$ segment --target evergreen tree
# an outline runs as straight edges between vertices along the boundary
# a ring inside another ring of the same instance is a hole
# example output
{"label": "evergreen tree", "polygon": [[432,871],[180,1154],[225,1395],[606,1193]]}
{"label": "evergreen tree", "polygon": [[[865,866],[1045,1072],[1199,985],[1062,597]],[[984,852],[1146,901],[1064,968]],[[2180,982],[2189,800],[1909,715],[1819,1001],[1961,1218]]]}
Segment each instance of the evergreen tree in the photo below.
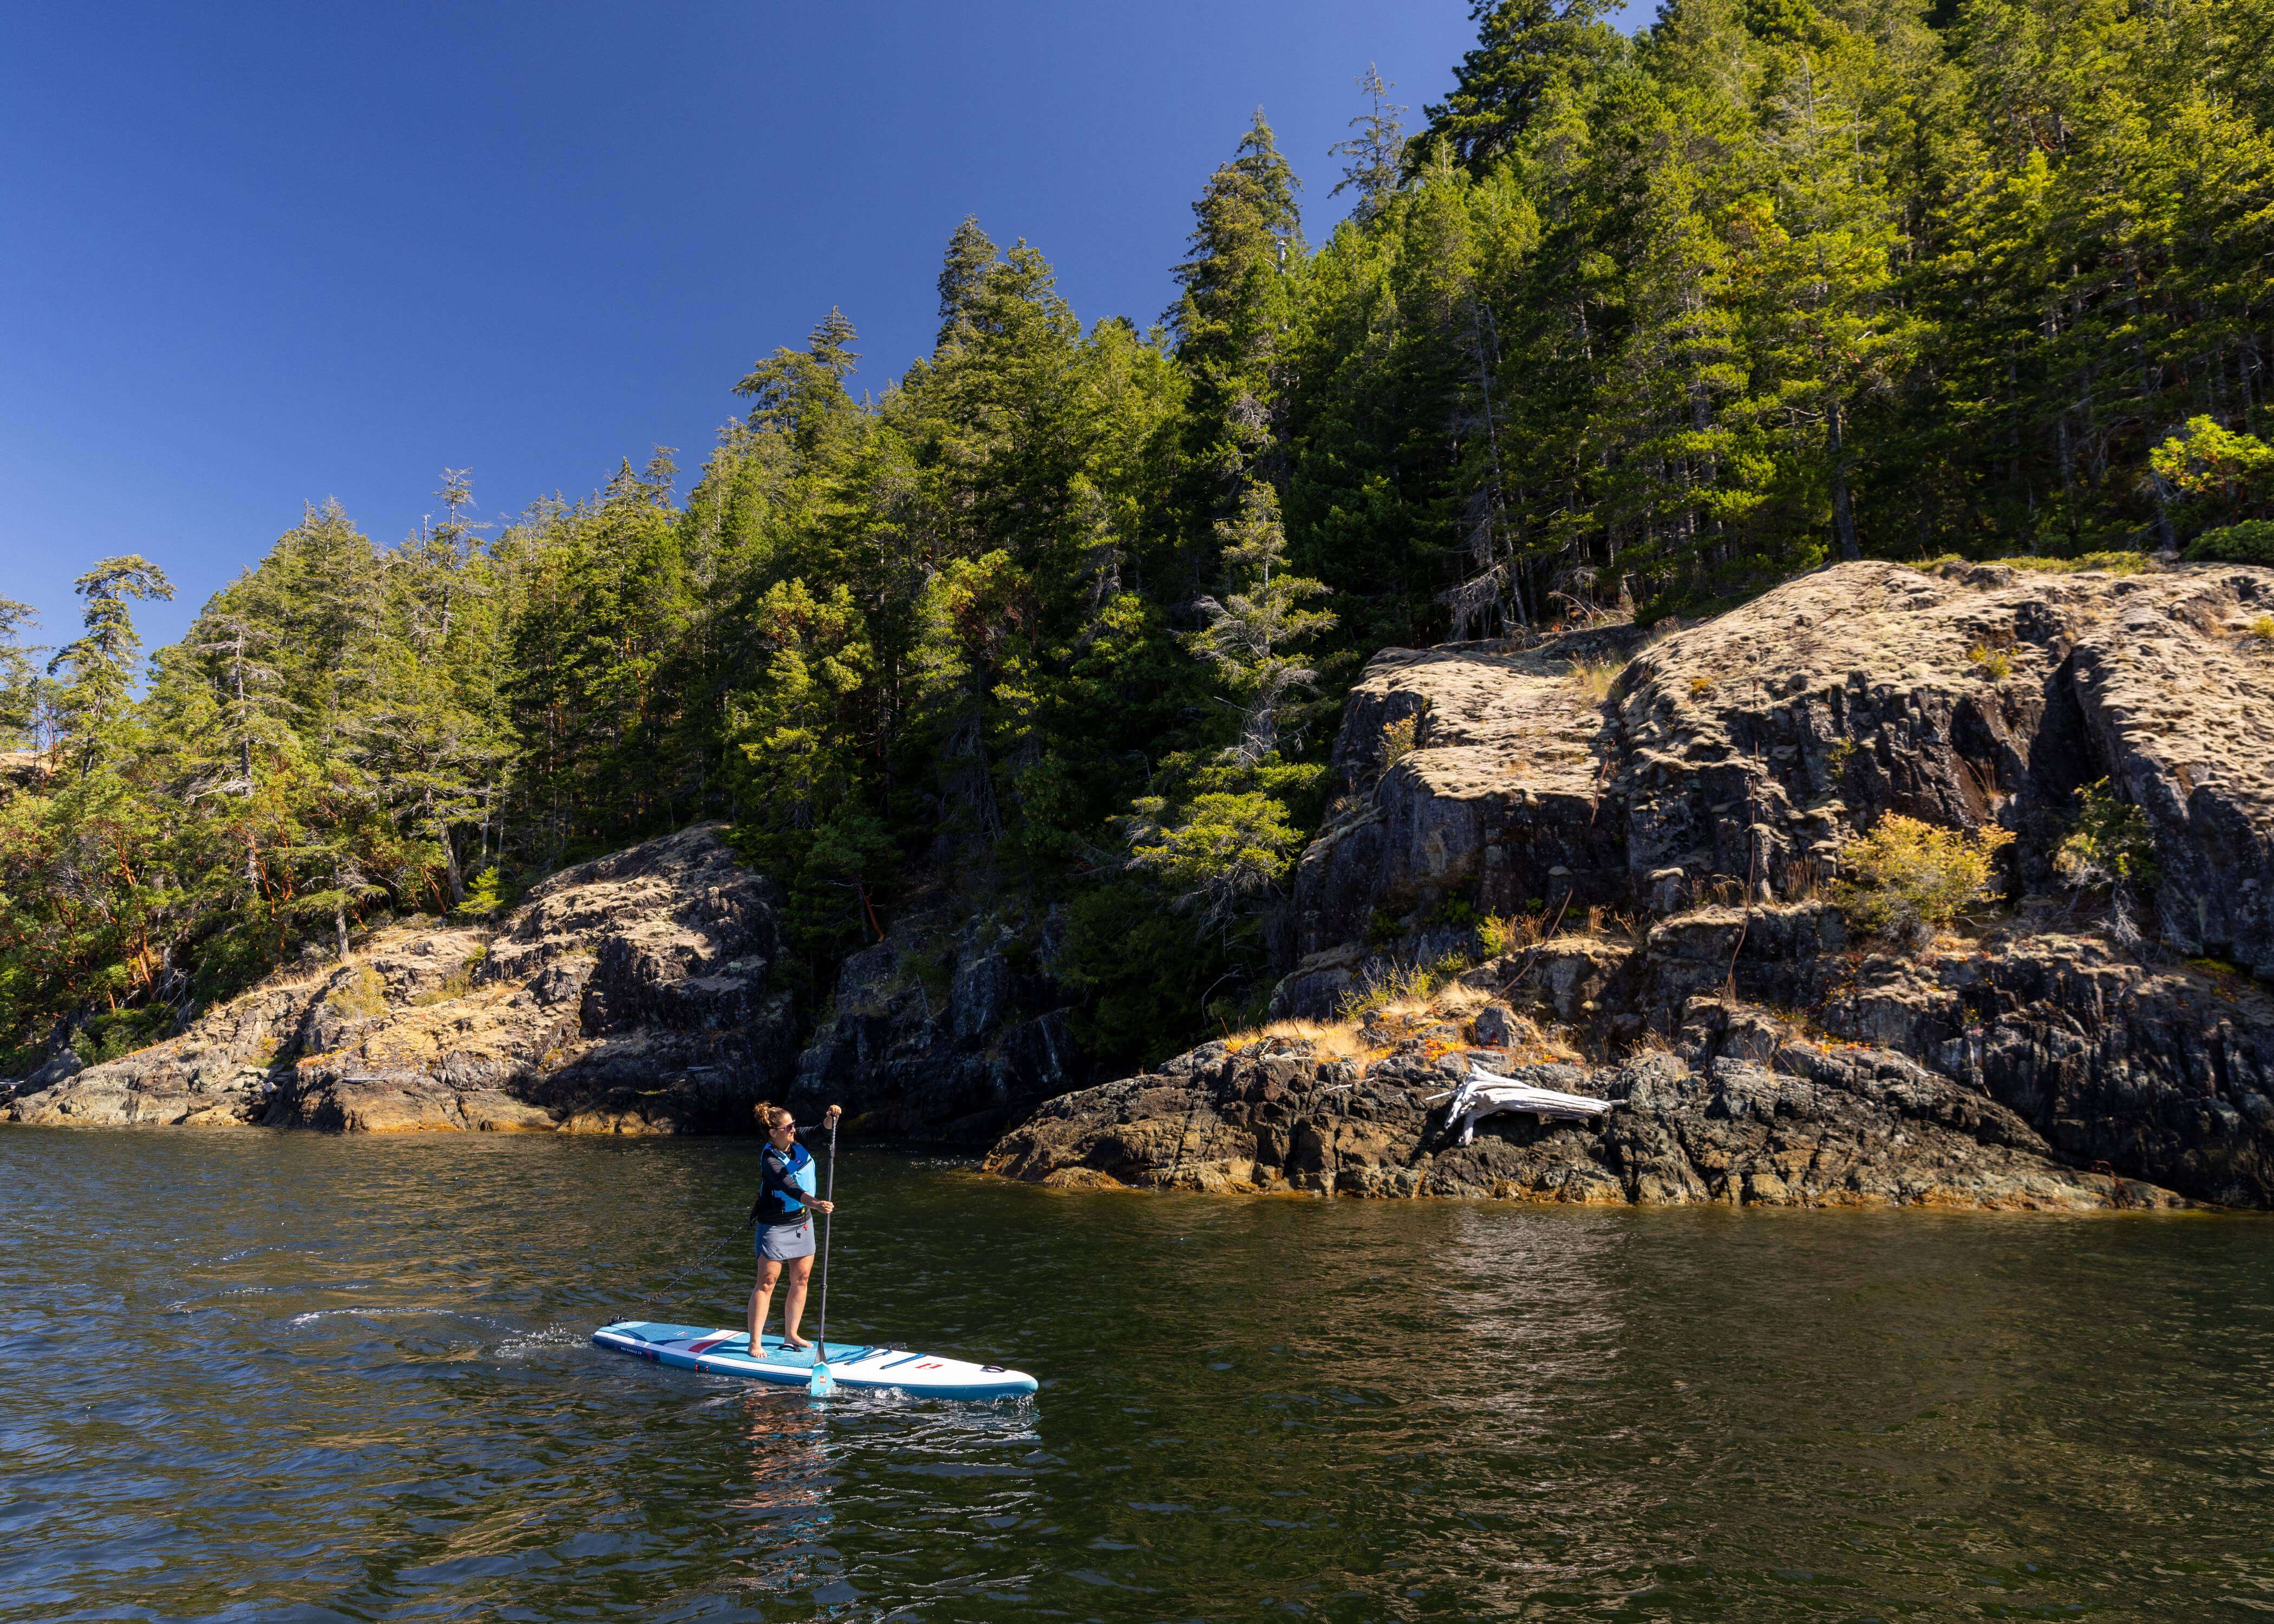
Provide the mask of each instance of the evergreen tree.
{"label": "evergreen tree", "polygon": [[1353,188],[1359,193],[1352,217],[1363,226],[1379,214],[1388,197],[1399,184],[1405,142],[1400,117],[1407,109],[1389,101],[1389,86],[1382,79],[1374,64],[1356,82],[1368,98],[1369,109],[1348,122],[1357,134],[1329,149],[1332,154],[1346,156],[1350,161],[1330,197]]}
{"label": "evergreen tree", "polygon": [[1289,335],[1293,315],[1291,280],[1306,253],[1294,194],[1297,183],[1260,108],[1234,158],[1214,172],[1193,209],[1196,221],[1186,260],[1175,271],[1183,294],[1169,315],[1179,361],[1193,380],[1188,442],[1193,466],[1203,482],[1196,497],[1206,510],[1228,508],[1246,475],[1262,462],[1275,439],[1279,387],[1274,367]]}
{"label": "evergreen tree", "polygon": [[953,235],[937,282],[940,327],[936,343],[945,346],[973,299],[999,261],[999,251],[982,229],[975,216],[967,216]]}
{"label": "evergreen tree", "polygon": [[1193,651],[1215,666],[1240,710],[1239,734],[1226,756],[1251,766],[1278,752],[1283,712],[1294,695],[1314,685],[1318,674],[1294,657],[1291,649],[1331,629],[1337,619],[1331,612],[1301,608],[1303,601],[1327,592],[1321,582],[1290,574],[1285,568],[1287,546],[1276,497],[1270,485],[1252,480],[1245,490],[1237,516],[1218,525],[1224,568],[1236,585],[1222,603],[1210,597],[1199,601],[1207,625],[1189,640]]}
{"label": "evergreen tree", "polygon": [[1473,0],[1471,16],[1480,24],[1479,42],[1457,69],[1456,86],[1443,104],[1427,108],[1427,136],[1443,138],[1461,162],[1478,169],[1509,153],[1540,117],[1543,105],[1618,53],[1618,36],[1601,19],[1609,7],[1603,0]]}
{"label": "evergreen tree", "polygon": [[40,690],[33,656],[41,650],[24,645],[23,630],[36,622],[36,614],[30,605],[0,597],[0,748],[17,749],[34,748],[34,728],[40,708]]}
{"label": "evergreen tree", "polygon": [[121,733],[128,724],[142,642],[133,628],[129,600],[170,599],[174,590],[162,570],[137,553],[105,559],[75,580],[74,590],[85,601],[82,635],[63,648],[48,665],[49,674],[66,673],[54,700],[61,746],[71,753],[79,773],[90,772],[98,763],[124,756],[130,746]]}

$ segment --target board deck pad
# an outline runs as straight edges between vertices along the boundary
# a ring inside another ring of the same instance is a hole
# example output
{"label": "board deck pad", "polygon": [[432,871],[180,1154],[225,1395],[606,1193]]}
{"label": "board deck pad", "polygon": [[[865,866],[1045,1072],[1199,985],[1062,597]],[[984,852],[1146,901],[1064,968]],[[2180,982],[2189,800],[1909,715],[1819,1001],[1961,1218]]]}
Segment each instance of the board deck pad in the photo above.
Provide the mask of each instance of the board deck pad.
{"label": "board deck pad", "polygon": [[[776,1335],[763,1336],[759,1356],[754,1359],[744,1331],[633,1320],[604,1325],[592,1334],[595,1344],[666,1366],[802,1387],[809,1381],[815,1359],[811,1350],[791,1350]],[[832,1342],[825,1345],[831,1376],[838,1386],[848,1388],[893,1389],[947,1398],[989,1399],[1033,1394],[1039,1385],[1032,1375],[995,1365],[982,1365],[888,1345]]]}

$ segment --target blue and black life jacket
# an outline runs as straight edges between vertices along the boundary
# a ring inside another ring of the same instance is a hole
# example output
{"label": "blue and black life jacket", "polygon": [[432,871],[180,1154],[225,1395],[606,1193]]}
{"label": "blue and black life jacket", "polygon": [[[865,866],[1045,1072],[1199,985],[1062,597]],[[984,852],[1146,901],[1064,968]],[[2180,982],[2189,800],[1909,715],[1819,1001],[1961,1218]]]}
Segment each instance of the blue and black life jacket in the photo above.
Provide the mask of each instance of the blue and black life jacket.
{"label": "blue and black life jacket", "polygon": [[808,1190],[797,1182],[799,1176],[813,1164],[813,1158],[803,1145],[794,1142],[786,1154],[769,1143],[763,1149],[761,1160],[761,1188],[750,1213],[757,1222],[772,1227],[801,1224],[809,1215],[803,1199]]}

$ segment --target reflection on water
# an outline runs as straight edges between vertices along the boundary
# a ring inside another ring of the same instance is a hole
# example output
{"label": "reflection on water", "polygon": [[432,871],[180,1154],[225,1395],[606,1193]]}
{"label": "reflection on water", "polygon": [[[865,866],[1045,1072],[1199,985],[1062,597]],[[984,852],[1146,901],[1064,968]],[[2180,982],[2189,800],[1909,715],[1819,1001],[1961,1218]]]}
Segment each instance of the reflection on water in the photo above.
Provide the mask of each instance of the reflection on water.
{"label": "reflection on water", "polygon": [[593,1324],[629,1312],[735,1324],[746,1287],[748,1145],[9,1131],[0,1154],[0,1619],[1209,1619],[2240,1617],[2274,1608],[2274,1228],[2253,1220],[1629,1212],[1058,1194],[989,1182],[953,1165],[859,1154],[842,1166],[831,1332],[999,1359],[1044,1378],[1036,1400],[984,1407],[853,1394],[817,1407],[797,1392],[647,1367],[589,1346]]}

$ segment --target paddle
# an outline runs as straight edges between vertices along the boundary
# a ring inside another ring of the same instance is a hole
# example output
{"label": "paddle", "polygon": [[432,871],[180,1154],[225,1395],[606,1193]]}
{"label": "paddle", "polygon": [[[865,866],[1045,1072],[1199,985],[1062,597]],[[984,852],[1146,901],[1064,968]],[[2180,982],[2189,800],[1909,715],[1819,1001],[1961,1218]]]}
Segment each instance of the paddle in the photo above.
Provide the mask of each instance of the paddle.
{"label": "paddle", "polygon": [[[826,1362],[826,1307],[831,1212],[825,1211],[822,1216],[823,1240],[818,1328],[815,1343],[815,1361],[808,1383],[809,1397],[824,1398],[833,1395],[835,1384]],[[833,1207],[834,1157],[836,1133],[834,1118],[830,1123],[829,1159],[825,1199]]]}

